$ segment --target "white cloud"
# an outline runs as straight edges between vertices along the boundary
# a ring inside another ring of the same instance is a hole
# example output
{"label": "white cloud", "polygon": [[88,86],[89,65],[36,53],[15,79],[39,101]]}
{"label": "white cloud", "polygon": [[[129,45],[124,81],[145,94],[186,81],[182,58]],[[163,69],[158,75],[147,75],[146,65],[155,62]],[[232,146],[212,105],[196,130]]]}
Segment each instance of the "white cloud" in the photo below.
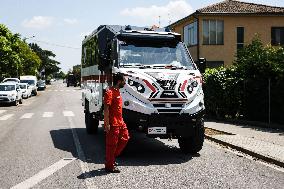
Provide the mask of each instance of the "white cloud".
{"label": "white cloud", "polygon": [[66,18],[65,17],[64,22],[68,24],[73,25],[78,23],[78,20],[76,19],[72,19]]}
{"label": "white cloud", "polygon": [[22,26],[27,28],[40,29],[44,29],[49,27],[53,24],[54,20],[54,18],[52,17],[38,16],[34,16],[34,17],[30,19],[26,19],[22,22]]}
{"label": "white cloud", "polygon": [[161,26],[165,26],[169,24],[169,22],[172,23],[184,17],[189,15],[193,12],[193,8],[184,0],[171,0],[167,5],[161,6],[153,5],[149,7],[143,7],[127,8],[121,11],[120,13],[121,15],[130,17],[134,18],[137,22],[139,26],[143,25],[147,25],[150,26],[154,24],[158,25],[159,23],[159,17],[160,15],[160,20]]}

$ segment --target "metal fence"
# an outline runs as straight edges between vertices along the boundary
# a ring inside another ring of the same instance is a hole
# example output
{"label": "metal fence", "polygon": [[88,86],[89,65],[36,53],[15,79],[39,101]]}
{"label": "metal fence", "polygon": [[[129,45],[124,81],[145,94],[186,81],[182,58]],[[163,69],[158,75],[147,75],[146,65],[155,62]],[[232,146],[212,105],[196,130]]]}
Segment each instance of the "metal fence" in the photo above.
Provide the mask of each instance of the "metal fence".
{"label": "metal fence", "polygon": [[272,79],[249,79],[244,81],[244,86],[242,106],[242,112],[246,120],[257,121],[265,122],[270,124],[275,123],[284,124],[284,79],[278,79],[280,80]]}

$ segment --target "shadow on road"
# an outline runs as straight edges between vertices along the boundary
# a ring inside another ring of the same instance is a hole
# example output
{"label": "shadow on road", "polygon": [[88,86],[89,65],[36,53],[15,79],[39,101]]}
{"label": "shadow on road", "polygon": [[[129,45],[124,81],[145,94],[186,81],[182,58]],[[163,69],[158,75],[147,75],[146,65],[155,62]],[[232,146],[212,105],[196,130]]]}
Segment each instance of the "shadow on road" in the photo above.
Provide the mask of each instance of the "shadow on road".
{"label": "shadow on road", "polygon": [[[178,147],[173,146],[169,146],[159,140],[148,138],[144,134],[140,133],[132,133],[131,136],[132,138],[129,142],[124,152],[117,159],[119,166],[140,166],[157,165],[180,164],[188,161],[192,159],[193,155],[186,155],[181,152]],[[100,127],[97,135],[87,135],[85,128],[75,128],[74,131],[76,131],[80,144],[85,156],[85,160],[80,159],[89,163],[100,164],[104,164],[105,152],[104,130]],[[72,153],[73,157],[79,158],[77,152],[73,138],[72,129],[62,129],[60,130],[53,130],[49,132],[52,138],[55,148]],[[91,173],[97,176],[101,174],[99,170],[96,170]]]}

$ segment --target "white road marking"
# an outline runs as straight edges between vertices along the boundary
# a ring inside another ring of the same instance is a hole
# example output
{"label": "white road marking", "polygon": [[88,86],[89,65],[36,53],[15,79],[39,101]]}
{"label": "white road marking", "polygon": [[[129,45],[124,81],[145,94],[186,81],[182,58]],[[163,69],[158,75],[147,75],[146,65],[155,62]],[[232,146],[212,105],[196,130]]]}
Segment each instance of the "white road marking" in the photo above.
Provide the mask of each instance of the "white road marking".
{"label": "white road marking", "polygon": [[11,188],[14,189],[28,189],[34,186],[40,182],[54,173],[62,168],[76,159],[77,158],[67,158],[65,159],[61,159],[61,160],[57,162],[45,169],[39,172],[35,175],[28,179],[18,184]]}
{"label": "white road marking", "polygon": [[85,155],[81,147],[81,146],[77,133],[75,129],[76,128],[71,117],[68,117],[69,124],[71,129],[74,141],[76,148],[77,153],[78,155],[81,168],[81,169],[83,173],[85,183],[87,188],[90,189],[88,188],[96,189],[97,187],[95,186],[93,178],[90,173],[90,168],[89,170],[88,164],[86,160]]}
{"label": "white road marking", "polygon": [[42,116],[43,117],[53,117],[53,114],[55,113],[51,112],[44,112]]}
{"label": "white road marking", "polygon": [[15,115],[13,114],[8,114],[6,115],[5,115],[1,117],[0,116],[0,121],[3,121],[8,119],[12,117],[13,116]]}
{"label": "white road marking", "polygon": [[59,90],[55,90],[53,91],[57,91]]}
{"label": "white road marking", "polygon": [[75,116],[73,112],[71,111],[63,111],[63,115],[67,117],[71,117]]}
{"label": "white road marking", "polygon": [[74,92],[76,92],[76,90],[71,90]]}
{"label": "white road marking", "polygon": [[61,92],[65,90],[60,90]]}
{"label": "white road marking", "polygon": [[26,119],[30,118],[35,114],[33,113],[27,113],[23,115],[20,119]]}
{"label": "white road marking", "polygon": [[68,92],[71,90],[66,90]]}
{"label": "white road marking", "polygon": [[7,111],[8,110],[0,110],[0,114],[1,114]]}

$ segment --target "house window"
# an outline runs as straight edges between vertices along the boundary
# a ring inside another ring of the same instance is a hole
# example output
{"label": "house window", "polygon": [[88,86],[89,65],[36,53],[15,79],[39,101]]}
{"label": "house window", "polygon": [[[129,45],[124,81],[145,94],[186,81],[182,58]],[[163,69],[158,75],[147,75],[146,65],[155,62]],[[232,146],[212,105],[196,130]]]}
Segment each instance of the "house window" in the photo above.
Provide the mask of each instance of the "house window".
{"label": "house window", "polygon": [[271,30],[271,44],[274,45],[279,45],[283,46],[284,44],[284,27],[272,27]]}
{"label": "house window", "polygon": [[237,27],[237,50],[242,49],[244,46],[244,27]]}
{"label": "house window", "polygon": [[203,44],[206,45],[223,45],[224,43],[224,21],[222,20],[203,20]]}
{"label": "house window", "polygon": [[184,43],[189,46],[194,45],[198,44],[197,43],[197,22],[194,22],[190,24],[185,26],[184,29]]}

